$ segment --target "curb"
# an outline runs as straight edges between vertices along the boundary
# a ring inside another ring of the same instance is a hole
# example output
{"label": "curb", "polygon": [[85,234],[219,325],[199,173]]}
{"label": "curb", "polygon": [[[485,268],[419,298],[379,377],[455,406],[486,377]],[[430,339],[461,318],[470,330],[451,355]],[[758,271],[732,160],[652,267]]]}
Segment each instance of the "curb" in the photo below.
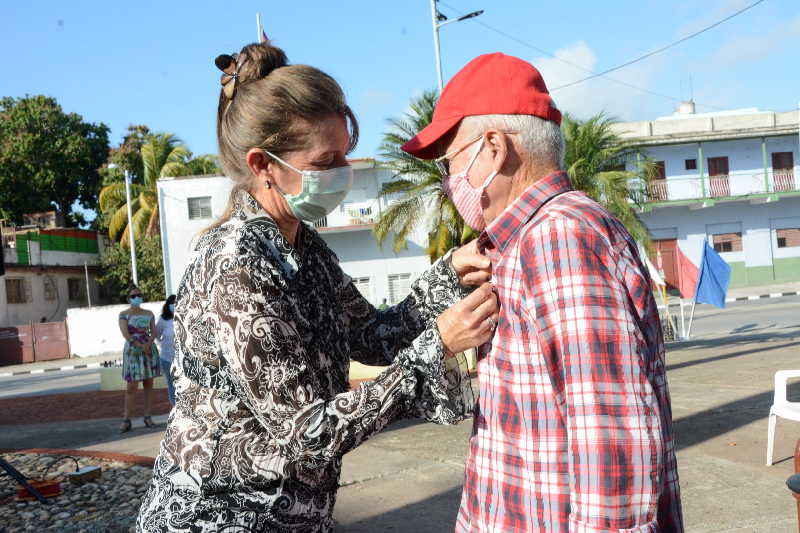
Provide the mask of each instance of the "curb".
{"label": "curb", "polygon": [[94,363],[66,365],[61,367],[40,368],[31,370],[24,370],[12,372],[0,372],[0,378],[5,377],[10,377],[22,375],[40,374],[58,371],[80,370],[83,369],[99,368],[105,366],[101,361],[100,363]]}
{"label": "curb", "polygon": [[[774,293],[736,297],[734,298],[726,298],[724,303],[729,303],[745,301],[752,301],[764,299],[778,298],[796,296],[800,295],[800,291],[789,291],[791,292]],[[658,304],[657,307],[660,310],[666,309],[665,308],[664,304]],[[687,298],[685,305],[691,305],[692,300]],[[670,306],[677,305],[671,303]]]}
{"label": "curb", "polygon": [[776,298],[800,295],[800,291],[792,291],[790,292],[776,293],[772,293],[768,294],[747,296],[732,298],[726,298],[726,303],[736,302],[741,301],[756,300],[763,299]]}
{"label": "curb", "polygon": [[64,449],[54,448],[29,448],[25,449],[13,448],[0,448],[0,453],[6,454],[10,453],[29,454],[52,455],[70,455],[78,457],[88,457],[123,462],[153,468],[154,464],[155,458],[143,456],[101,451]]}

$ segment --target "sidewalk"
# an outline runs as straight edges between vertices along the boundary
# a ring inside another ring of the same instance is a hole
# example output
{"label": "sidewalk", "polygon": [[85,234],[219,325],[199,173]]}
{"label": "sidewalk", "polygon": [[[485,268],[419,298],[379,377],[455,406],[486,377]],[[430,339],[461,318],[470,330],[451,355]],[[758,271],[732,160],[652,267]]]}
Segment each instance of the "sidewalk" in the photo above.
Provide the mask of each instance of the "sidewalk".
{"label": "sidewalk", "polygon": [[40,373],[64,370],[71,370],[85,368],[98,368],[105,362],[112,362],[122,358],[122,352],[115,354],[107,354],[100,356],[62,359],[18,364],[14,365],[0,366],[0,377],[4,377],[34,373]]}
{"label": "sidewalk", "polygon": [[[746,334],[698,339],[670,346],[667,358],[686,530],[695,533],[728,532],[796,532],[796,506],[784,483],[793,470],[791,455],[800,433],[800,426],[781,419],[776,435],[774,467],[765,467],[767,416],[772,399],[772,381],[775,370],[796,367],[800,342],[800,328],[793,327],[758,335]],[[342,533],[388,531],[421,533],[451,531],[460,502],[464,460],[472,425],[470,420],[452,428],[410,421],[395,424],[345,456],[335,515]],[[155,457],[167,416],[154,417],[159,425],[151,431],[142,426],[141,417],[135,418],[133,432],[119,435],[117,418],[0,426],[0,448],[66,448],[112,452]],[[800,400],[800,384],[790,386],[789,399]]]}

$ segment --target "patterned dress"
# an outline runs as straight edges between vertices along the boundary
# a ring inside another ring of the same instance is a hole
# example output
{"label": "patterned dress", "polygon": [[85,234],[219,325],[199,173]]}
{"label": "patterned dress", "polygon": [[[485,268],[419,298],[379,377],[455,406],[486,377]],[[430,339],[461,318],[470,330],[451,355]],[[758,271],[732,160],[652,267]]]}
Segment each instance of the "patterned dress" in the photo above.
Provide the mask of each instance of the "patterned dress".
{"label": "patterned dress", "polygon": [[[154,342],[151,346],[151,352],[148,356],[141,347],[133,346],[130,341],[126,341],[123,352],[123,361],[122,370],[123,378],[128,382],[140,381],[161,376],[161,371],[158,350]],[[128,332],[136,342],[143,343],[150,337],[150,329],[151,315],[129,315],[121,312],[119,318],[127,321]]]}
{"label": "patterned dress", "polygon": [[[434,318],[464,296],[447,257],[433,265],[415,284],[405,301],[380,313],[368,303],[340,267],[334,254],[312,228],[301,225],[294,249],[285,241],[276,225],[249,194],[240,191],[231,220],[202,236],[178,290],[175,317],[176,352],[173,367],[177,397],[155,464],[153,480],[140,509],[137,532],[333,532],[333,513],[343,455],[395,420],[416,415],[438,423],[455,423],[469,414],[473,401],[464,363],[451,358],[446,364]],[[376,379],[350,390],[348,376],[350,359],[370,365],[389,365]]]}

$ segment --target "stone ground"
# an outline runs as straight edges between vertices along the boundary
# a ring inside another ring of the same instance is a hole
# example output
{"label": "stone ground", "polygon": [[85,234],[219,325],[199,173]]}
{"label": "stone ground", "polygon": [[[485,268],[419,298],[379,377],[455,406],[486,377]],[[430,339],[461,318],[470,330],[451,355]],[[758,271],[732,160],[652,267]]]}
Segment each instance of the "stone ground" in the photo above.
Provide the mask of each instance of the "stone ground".
{"label": "stone ground", "polygon": [[[767,416],[772,400],[774,371],[800,367],[800,325],[729,334],[669,345],[667,356],[668,376],[671,388],[686,531],[692,533],[740,532],[775,533],[798,531],[795,504],[784,483],[793,470],[791,456],[800,432],[800,424],[779,419],[775,449],[776,465],[765,467]],[[346,456],[335,516],[343,533],[391,531],[421,533],[451,531],[460,499],[464,458],[471,427],[469,421],[451,428],[407,421],[392,426]],[[163,415],[155,419],[161,425],[152,431],[141,428],[141,419],[134,419],[135,430],[123,436],[116,433],[119,418],[27,424],[21,420],[0,426],[0,448],[61,447],[155,456],[166,419]],[[790,399],[800,401],[800,383],[790,385]],[[786,310],[800,319],[796,306]]]}
{"label": "stone ground", "polygon": [[[50,531],[69,533],[120,533],[132,531],[141,499],[146,490],[152,474],[151,468],[113,460],[107,460],[90,457],[75,457],[75,461],[62,455],[40,454],[2,454],[2,458],[9,462],[26,477],[38,479],[56,479],[77,468],[76,461],[80,467],[97,465],[102,468],[102,477],[79,486],[66,482],[60,484],[64,492],[59,496],[51,499],[51,505],[43,505],[38,502],[16,502],[14,496],[19,486],[9,477],[0,477],[0,533]],[[46,473],[47,466],[57,460],[50,471]]]}

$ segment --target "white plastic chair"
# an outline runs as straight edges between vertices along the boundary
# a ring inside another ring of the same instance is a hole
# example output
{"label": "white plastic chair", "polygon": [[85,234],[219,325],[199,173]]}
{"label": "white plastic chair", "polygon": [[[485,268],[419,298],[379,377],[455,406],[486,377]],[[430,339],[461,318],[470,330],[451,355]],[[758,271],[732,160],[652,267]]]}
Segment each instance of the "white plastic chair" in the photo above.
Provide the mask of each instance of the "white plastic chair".
{"label": "white plastic chair", "polygon": [[777,416],[796,421],[800,421],[800,402],[791,402],[787,400],[787,383],[790,378],[800,377],[800,370],[782,370],[775,373],[774,380],[774,397],[773,404],[770,409],[769,418],[768,436],[767,457],[767,466],[772,466],[773,460],[774,438]]}

